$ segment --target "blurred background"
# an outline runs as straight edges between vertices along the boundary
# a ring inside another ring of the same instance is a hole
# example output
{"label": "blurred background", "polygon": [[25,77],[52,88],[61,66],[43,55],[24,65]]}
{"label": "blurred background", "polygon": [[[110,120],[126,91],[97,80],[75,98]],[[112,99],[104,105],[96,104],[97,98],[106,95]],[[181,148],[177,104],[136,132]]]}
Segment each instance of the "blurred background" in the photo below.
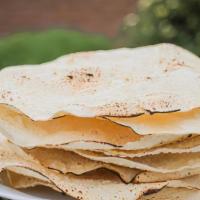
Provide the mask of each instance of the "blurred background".
{"label": "blurred background", "polygon": [[0,68],[11,65],[41,63],[55,58],[61,55],[73,52],[101,49],[108,49],[122,47],[134,47],[165,42],[175,43],[188,49],[200,56],[200,0],[33,0],[0,0]]}

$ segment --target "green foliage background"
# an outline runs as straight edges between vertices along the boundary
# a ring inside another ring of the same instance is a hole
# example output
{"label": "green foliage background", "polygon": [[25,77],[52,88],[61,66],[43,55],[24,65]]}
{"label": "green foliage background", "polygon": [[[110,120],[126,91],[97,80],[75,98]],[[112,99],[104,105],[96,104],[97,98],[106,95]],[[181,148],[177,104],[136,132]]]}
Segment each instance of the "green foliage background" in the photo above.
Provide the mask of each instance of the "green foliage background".
{"label": "green foliage background", "polygon": [[102,36],[90,34],[82,33],[74,31],[60,30],[52,30],[48,31],[35,33],[20,33],[16,34],[0,39],[0,68],[7,66],[25,64],[33,64],[45,62],[54,59],[59,56],[69,53],[81,51],[93,50],[102,49],[106,49],[111,48],[111,44],[110,40]]}
{"label": "green foliage background", "polygon": [[138,7],[136,13],[131,13],[124,18],[124,22],[120,32],[116,38],[110,39],[100,35],[84,33],[70,30],[51,30],[42,32],[28,33],[20,33],[5,37],[0,39],[0,68],[7,66],[25,64],[35,64],[45,62],[53,59],[64,54],[81,51],[116,48],[121,46],[134,47],[166,42],[174,43],[192,51],[200,56],[200,0],[138,0]]}
{"label": "green foliage background", "polygon": [[125,45],[131,47],[141,46],[158,43],[164,42],[168,42],[176,44],[188,49],[199,55],[200,55],[200,0],[139,0],[138,5],[137,14],[131,14],[125,18],[125,21],[118,41],[120,41],[122,45]]}

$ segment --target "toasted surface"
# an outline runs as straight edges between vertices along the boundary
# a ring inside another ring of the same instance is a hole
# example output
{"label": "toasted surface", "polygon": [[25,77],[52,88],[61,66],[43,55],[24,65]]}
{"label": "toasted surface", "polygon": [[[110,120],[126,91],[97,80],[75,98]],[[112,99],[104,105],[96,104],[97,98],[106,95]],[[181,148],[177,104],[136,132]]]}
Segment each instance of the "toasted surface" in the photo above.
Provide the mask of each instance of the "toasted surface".
{"label": "toasted surface", "polygon": [[35,146],[65,144],[72,142],[85,141],[93,141],[97,142],[110,144],[116,146],[121,146],[126,144],[129,142],[134,142],[139,140],[143,137],[137,134],[129,128],[117,124],[104,119],[90,118],[84,118],[67,115],[67,116],[45,121],[34,121],[30,119],[30,118],[11,109],[7,106],[0,105],[0,125],[3,134],[7,137],[13,142],[19,145],[28,147]]}
{"label": "toasted surface", "polygon": [[125,126],[122,126],[110,121],[105,119],[93,118],[85,118],[69,115],[58,118],[45,121],[33,121],[28,117],[23,114],[19,113],[12,109],[8,106],[0,105],[0,123],[1,131],[9,140],[18,145],[31,148],[31,147],[40,146],[46,147],[47,146],[59,146],[65,148],[72,149],[76,148],[87,149],[131,149],[144,149],[153,147],[184,139],[188,135],[176,135],[172,134],[158,135],[149,135],[143,136],[139,135],[129,128]]}
{"label": "toasted surface", "polygon": [[192,109],[200,107],[200,95],[199,91],[200,85],[199,67],[200,63],[200,59],[182,48],[169,44],[160,44],[158,45],[150,46],[132,49],[120,49],[104,51],[99,51],[71,54],[60,58],[51,62],[40,65],[19,66],[3,69],[0,73],[0,103],[9,105],[24,113],[34,120],[45,120],[66,114],[70,114],[83,117],[108,116],[125,117],[148,113],[188,111]]}
{"label": "toasted surface", "polygon": [[199,152],[191,153],[173,153],[152,155],[140,157],[128,158],[124,158],[112,156],[107,156],[101,153],[89,151],[80,150],[76,150],[75,152],[82,156],[83,156],[92,160],[99,161],[107,163],[114,164],[126,167],[155,172],[166,173],[177,172],[188,169],[195,169],[200,167],[200,154]]}
{"label": "toasted surface", "polygon": [[28,153],[41,163],[44,166],[50,169],[53,169],[59,171],[64,174],[71,173],[78,175],[79,175],[92,172],[99,169],[106,169],[114,172],[118,174],[124,182],[128,182],[132,181],[137,174],[139,174],[140,170],[123,167],[116,165],[109,164],[91,160],[81,156],[73,152],[60,149],[37,148],[36,148],[30,150],[26,150],[27,154]]}
{"label": "toasted surface", "polygon": [[155,147],[147,149],[130,150],[116,149],[99,150],[95,150],[96,152],[100,152],[105,154],[106,155],[110,156],[123,157],[128,157],[130,158],[139,157],[151,155],[165,154],[170,153],[191,153],[200,152],[200,136],[198,135],[194,135],[190,134],[187,138],[177,141],[175,141],[170,143]]}
{"label": "toasted surface", "polygon": [[123,183],[117,176],[112,174],[107,171],[107,173],[103,173],[98,174],[78,176],[72,175],[64,175],[44,167],[36,160],[29,155],[25,153],[22,149],[8,142],[5,138],[1,137],[0,146],[0,171],[12,168],[18,168],[18,173],[20,173],[22,168],[23,176],[25,171],[28,176],[41,180],[45,179],[45,185],[51,184],[58,189],[67,194],[78,199],[89,200],[95,199],[100,200],[104,199],[106,200],[115,199],[119,199],[136,200],[146,192],[153,189],[159,189],[165,186],[167,182],[159,183],[135,184],[131,183],[127,184]]}
{"label": "toasted surface", "polygon": [[23,168],[20,168],[12,167],[8,170],[3,171],[1,175],[3,180],[3,183],[7,185],[12,187],[21,189],[24,188],[34,187],[40,185],[46,186],[51,188],[59,192],[61,192],[59,189],[52,184],[40,179],[36,177],[27,176],[29,175],[23,173]]}
{"label": "toasted surface", "polygon": [[152,115],[148,114],[146,114],[136,117],[125,117],[121,118],[115,117],[107,117],[107,119],[131,128],[136,132],[139,134],[143,135],[150,134],[185,134],[194,133],[199,134],[200,132],[200,109],[196,108],[187,112],[183,112],[163,113],[157,113]]}
{"label": "toasted surface", "polygon": [[148,195],[143,196],[138,200],[199,200],[200,196],[200,191],[198,190],[192,190],[185,188],[169,188],[167,187],[162,190],[159,191],[159,192]]}
{"label": "toasted surface", "polygon": [[195,175],[199,175],[200,173],[200,168],[197,168],[193,169],[184,169],[180,171],[174,172],[163,173],[157,172],[145,171],[140,173],[134,178],[133,182],[138,183],[144,183],[159,182],[172,180],[176,179],[180,179]]}

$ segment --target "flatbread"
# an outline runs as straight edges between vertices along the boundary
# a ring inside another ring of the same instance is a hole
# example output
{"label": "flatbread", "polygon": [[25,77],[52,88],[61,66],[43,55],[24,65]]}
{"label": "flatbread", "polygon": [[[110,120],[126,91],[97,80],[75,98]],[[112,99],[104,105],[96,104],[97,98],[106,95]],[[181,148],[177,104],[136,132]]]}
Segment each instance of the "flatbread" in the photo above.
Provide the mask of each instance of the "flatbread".
{"label": "flatbread", "polygon": [[124,118],[110,117],[106,119],[109,119],[117,123],[131,128],[136,132],[139,134],[143,135],[150,134],[183,134],[194,133],[199,134],[200,132],[200,110],[199,108],[186,112],[162,113],[157,113],[152,115],[148,114],[146,114],[136,117],[122,117]]}
{"label": "flatbread", "polygon": [[200,168],[191,169],[183,170],[178,172],[168,173],[161,173],[142,171],[137,169],[124,167],[95,161],[85,158],[76,154],[72,152],[56,149],[37,148],[26,151],[31,154],[35,159],[39,160],[42,165],[48,168],[60,171],[63,173],[68,173],[70,172],[78,175],[93,171],[97,169],[105,168],[115,172],[120,175],[121,179],[127,183],[133,181],[137,183],[152,182],[158,182],[170,180],[174,179],[178,179],[194,175],[200,174]]}
{"label": "flatbread", "polygon": [[172,153],[166,154],[161,154],[149,156],[130,158],[122,158],[118,157],[106,156],[104,154],[95,152],[80,150],[76,150],[75,152],[84,157],[88,158],[92,160],[113,164],[126,167],[155,172],[166,173],[176,172],[181,171],[187,169],[195,169],[200,167],[200,153],[180,153],[182,154],[177,153],[171,154]]}
{"label": "flatbread", "polygon": [[37,148],[30,150],[26,150],[27,154],[28,153],[36,159],[44,166],[50,169],[53,169],[65,174],[69,173],[73,173],[74,174],[79,175],[99,169],[100,169],[104,168],[112,171],[118,174],[124,182],[128,183],[132,181],[136,176],[136,175],[140,173],[140,171],[141,170],[128,168],[110,164],[94,161],[83,157],[73,152],[59,149],[58,149]]}
{"label": "flatbread", "polygon": [[[130,142],[125,145],[120,147],[111,145],[112,144],[104,144],[97,142],[90,142],[86,141],[72,142],[67,144],[55,145],[53,147],[59,148],[67,150],[78,150],[76,149],[87,150],[100,151],[116,149],[117,150],[142,150],[146,151],[151,148],[156,147],[160,147],[163,145],[176,142],[185,140],[189,136],[192,134],[186,135],[170,135],[164,134],[166,135],[147,135],[139,140],[134,142]],[[48,147],[51,147],[51,145],[48,145]]]}
{"label": "flatbread", "polygon": [[200,173],[200,168],[197,168],[193,169],[185,169],[180,171],[174,172],[163,173],[159,172],[143,171],[136,176],[133,180],[134,183],[148,183],[159,182],[166,181],[170,180],[179,179],[185,178],[190,176],[199,175]]}
{"label": "flatbread", "polygon": [[[33,178],[19,174],[9,171],[7,171],[7,178],[9,181],[9,185],[16,188],[22,188],[33,187],[39,185],[43,185],[51,188],[58,191],[57,188],[53,188],[53,185],[48,183],[46,183],[35,178]],[[171,180],[166,182],[168,183],[164,186],[167,186],[167,188],[175,188],[179,189],[180,188],[184,188],[184,191],[188,191],[186,190],[189,189],[195,193],[196,189],[199,189],[199,175],[197,176],[192,176],[184,179],[178,180]],[[166,190],[166,188],[163,189],[163,187],[161,188],[155,188],[151,190],[145,191],[144,196],[149,196],[149,194],[154,193],[155,193],[156,196],[158,191],[159,194],[161,190]],[[141,185],[145,185],[143,184],[138,184],[137,186]]]}
{"label": "flatbread", "polygon": [[196,189],[200,190],[200,175],[194,175],[196,176],[192,176],[185,178],[177,180],[173,180],[168,182],[168,187],[182,187],[190,189]]}
{"label": "flatbread", "polygon": [[166,187],[164,189],[152,194],[142,196],[139,200],[199,200],[200,198],[200,191],[198,190],[192,190],[185,188],[172,188]]}
{"label": "flatbread", "polygon": [[108,116],[109,117],[129,117],[148,113],[185,112],[200,107],[200,95],[199,91],[200,85],[200,71],[199,67],[200,63],[200,59],[196,56],[186,50],[171,44],[160,44],[151,46],[132,49],[119,49],[103,51],[86,52],[67,55],[51,62],[38,65],[31,65],[17,66],[3,69],[0,73],[0,103],[9,105],[28,116],[34,120],[46,120],[67,114],[83,117]]}
{"label": "flatbread", "polygon": [[143,137],[135,133],[129,128],[112,123],[107,120],[102,119],[88,118],[84,118],[71,116],[67,116],[47,121],[34,121],[26,116],[15,111],[7,106],[0,105],[0,127],[5,135],[12,141],[19,145],[28,147],[33,146],[49,145],[49,144],[53,145],[73,142],[82,141],[94,141],[102,143],[109,143],[116,146],[121,146],[129,142],[133,142],[138,140]]}
{"label": "flatbread", "polygon": [[119,149],[105,150],[95,150],[96,152],[100,152],[106,154],[104,155],[119,157],[130,157],[128,158],[141,157],[151,155],[155,155],[163,153],[191,153],[200,152],[200,136],[196,136],[191,134],[192,135],[188,135],[188,138],[184,140],[174,142],[160,146],[149,149],[133,150],[123,150]]}
{"label": "flatbread", "polygon": [[[19,148],[11,144],[6,141],[1,141],[1,156],[0,163],[1,169],[9,167],[10,169],[14,168],[18,168],[18,173],[22,172],[24,174],[24,170],[20,171],[20,169],[26,169],[25,171],[31,171],[25,173],[33,178],[43,176],[48,180],[45,182],[52,184],[59,189],[68,194],[76,198],[92,200],[94,198],[99,200],[102,199],[108,200],[111,199],[125,199],[136,200],[144,194],[148,194],[150,192],[159,190],[168,185],[170,185],[173,187],[185,187],[190,188],[199,187],[199,177],[194,177],[196,181],[190,181],[193,179],[184,179],[184,181],[174,181],[157,183],[139,184],[125,184],[121,182],[118,178],[107,171],[107,172],[97,174],[89,175],[78,176],[72,175],[63,175],[43,167],[35,160],[29,156]],[[15,161],[17,157],[18,161]],[[35,175],[38,173],[40,175]]]}
{"label": "flatbread", "polygon": [[89,173],[97,169],[105,168],[117,173],[123,181],[127,183],[131,182],[138,183],[148,183],[166,181],[170,180],[183,178],[194,175],[200,174],[200,168],[190,169],[186,169],[176,172],[166,173],[162,173],[146,171],[142,171],[138,169],[131,168],[99,162],[88,159],[78,155],[72,152],[56,149],[37,148],[26,151],[31,154],[35,159],[39,160],[42,165],[48,168],[52,169],[57,170],[63,173],[68,173],[70,172],[78,175],[83,174],[88,172]]}
{"label": "flatbread", "polygon": [[[56,191],[61,192],[59,189],[52,184],[45,181],[39,179],[35,177],[36,178],[34,178],[30,176],[21,174],[24,172],[20,171],[20,173],[19,173],[19,169],[23,169],[24,168],[19,168],[18,170],[16,167],[12,167],[14,168],[10,168],[10,170],[6,170],[2,172],[1,176],[3,177],[3,183],[14,188],[16,188],[20,189],[34,187],[40,185],[45,186],[51,188]],[[15,171],[15,169],[17,169],[16,171],[18,172],[17,174]]]}
{"label": "flatbread", "polygon": [[0,105],[0,130],[9,140],[18,145],[29,148],[37,146],[49,146],[62,145],[70,149],[76,148],[87,149],[133,149],[150,148],[155,146],[159,146],[173,141],[182,140],[188,136],[186,135],[167,135],[159,136],[153,135],[141,136],[135,133],[129,128],[122,126],[116,124],[104,119],[90,118],[84,118],[72,116],[66,116],[46,121],[34,121],[26,116],[15,111],[7,106]]}
{"label": "flatbread", "polygon": [[[22,168],[31,171],[27,174],[35,179],[35,174],[38,173],[37,177],[42,176],[46,178],[46,182],[52,184],[60,190],[65,193],[75,198],[80,199],[91,200],[95,199],[99,200],[106,199],[104,200],[117,199],[123,199],[132,200],[137,199],[144,193],[150,190],[154,189],[159,189],[165,186],[167,183],[159,183],[137,184],[128,184],[122,183],[118,177],[113,174],[108,172],[99,174],[78,176],[72,175],[63,175],[57,172],[48,169],[44,167],[30,156],[26,154],[23,150],[16,146],[10,143],[4,139],[1,139],[0,152],[0,170],[5,170],[12,167]],[[18,174],[20,171],[18,169]]]}

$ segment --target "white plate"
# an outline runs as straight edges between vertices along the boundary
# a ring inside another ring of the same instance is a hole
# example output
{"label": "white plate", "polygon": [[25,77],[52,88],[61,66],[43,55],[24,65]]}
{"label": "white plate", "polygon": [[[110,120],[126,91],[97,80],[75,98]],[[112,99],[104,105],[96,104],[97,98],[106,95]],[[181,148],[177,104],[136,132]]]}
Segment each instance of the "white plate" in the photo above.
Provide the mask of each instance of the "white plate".
{"label": "white plate", "polygon": [[45,187],[38,187],[26,189],[21,190],[17,190],[0,184],[0,197],[7,198],[13,200],[72,200],[74,199],[70,197],[62,194],[57,193],[52,190]]}

